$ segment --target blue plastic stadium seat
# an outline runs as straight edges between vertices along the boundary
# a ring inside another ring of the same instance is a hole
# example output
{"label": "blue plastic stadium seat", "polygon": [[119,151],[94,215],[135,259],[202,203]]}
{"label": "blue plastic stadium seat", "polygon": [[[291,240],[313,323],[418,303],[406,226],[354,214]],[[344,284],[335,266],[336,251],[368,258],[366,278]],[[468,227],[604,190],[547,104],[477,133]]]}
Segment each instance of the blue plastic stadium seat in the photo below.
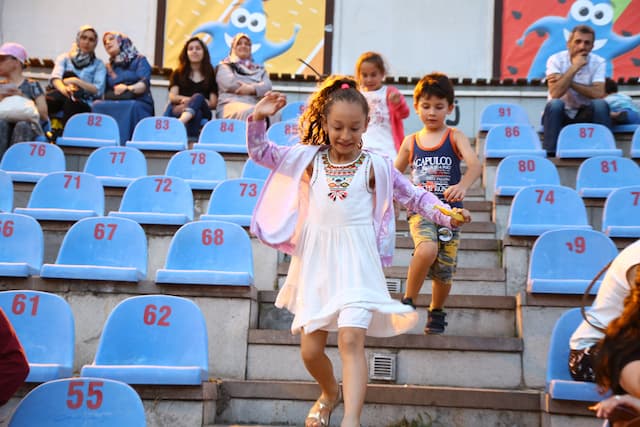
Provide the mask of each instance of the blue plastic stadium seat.
{"label": "blue plastic stadium seat", "polygon": [[552,399],[594,402],[600,401],[606,397],[598,393],[596,383],[574,381],[569,372],[568,361],[570,349],[569,346],[570,337],[577,328],[582,320],[582,316],[579,308],[572,308],[563,313],[556,323],[552,332],[550,341],[547,361],[546,384],[546,391]]}
{"label": "blue plastic stadium seat", "polygon": [[243,167],[242,174],[242,178],[250,178],[255,179],[266,180],[269,175],[271,171],[267,168],[257,164],[250,158],[246,160],[246,161]]}
{"label": "blue plastic stadium seat", "polygon": [[66,170],[66,165],[64,153],[61,148],[55,145],[47,143],[46,142],[22,142],[11,145],[4,154],[0,163],[0,168],[8,173],[11,177],[13,181],[22,182],[36,182],[48,173],[62,171]]}
{"label": "blue plastic stadium seat", "polygon": [[30,369],[26,382],[43,382],[72,376],[75,340],[75,327],[73,313],[68,303],[58,295],[46,292],[27,290],[0,291],[0,306],[10,320],[25,351]]}
{"label": "blue plastic stadium seat", "polygon": [[36,220],[29,216],[12,213],[0,213],[0,276],[23,277],[39,274],[43,260],[44,248],[44,236],[40,225]]}
{"label": "blue plastic stadium seat", "polygon": [[84,366],[81,371],[81,375],[108,378],[122,381],[132,384],[200,385],[202,381],[208,380],[208,337],[204,317],[199,307],[193,302],[185,298],[166,295],[146,295],[128,298],[115,307],[106,321],[93,364]]}
{"label": "blue plastic stadium seat", "polygon": [[495,194],[499,196],[514,196],[521,188],[532,185],[560,185],[560,178],[556,166],[549,160],[542,157],[531,155],[510,155],[500,161],[496,170],[495,187]]}
{"label": "blue plastic stadium seat", "polygon": [[194,144],[194,148],[201,149],[205,149],[217,151],[221,153],[247,153],[246,142],[246,126],[245,122],[241,120],[225,119],[212,119],[202,129],[199,138],[198,143]]}
{"label": "blue plastic stadium seat", "polygon": [[517,104],[505,103],[494,103],[486,106],[481,113],[479,131],[488,131],[493,127],[497,125],[513,125],[530,126],[528,116],[523,107]]}
{"label": "blue plastic stadium seat", "polygon": [[267,131],[267,138],[278,145],[288,146],[296,144],[300,142],[300,137],[298,131],[298,123],[295,119],[293,120],[276,122],[269,127]]}
{"label": "blue plastic stadium seat", "polygon": [[632,160],[628,158],[616,156],[596,156],[587,159],[582,162],[578,170],[576,178],[576,189],[580,196],[594,198],[606,198],[614,189],[625,186],[640,185],[640,167]]}
{"label": "blue plastic stadium seat", "polygon": [[13,207],[14,192],[13,189],[13,183],[10,175],[4,171],[0,170],[0,212],[11,212]]}
{"label": "blue plastic stadium seat", "polygon": [[562,128],[558,137],[556,155],[559,158],[586,158],[601,155],[622,156],[622,150],[617,148],[613,134],[606,126],[590,123],[577,123],[568,125]]}
{"label": "blue plastic stadium seat", "polygon": [[219,153],[209,150],[195,150],[189,150],[181,151],[173,155],[168,164],[164,175],[183,178],[192,189],[203,190],[212,190],[222,181],[226,179],[226,165],[224,159]]}
{"label": "blue plastic stadium seat", "polygon": [[[583,294],[593,277],[617,255],[618,251],[613,241],[603,233],[593,230],[573,229],[567,228],[548,231],[538,237],[532,248],[528,273],[527,290],[531,293],[573,294]],[[601,280],[592,289],[593,294],[597,293]]]}
{"label": "blue plastic stadium seat", "polygon": [[193,220],[193,196],[190,186],[181,178],[158,175],[138,178],[129,185],[125,191],[118,211],[109,212],[109,216],[125,217],[143,224],[169,224],[180,225]]}
{"label": "blue plastic stadium seat", "polygon": [[619,237],[640,238],[640,185],[622,187],[615,190],[610,193],[605,202],[602,221],[602,231],[609,236],[614,237]]}
{"label": "blue plastic stadium seat", "polygon": [[26,208],[14,208],[15,212],[31,216],[39,220],[50,220],[75,221],[85,217],[100,216],[104,214],[104,190],[102,184],[94,175],[81,172],[67,171],[50,173],[39,180],[33,190]]}
{"label": "blue plastic stadium seat", "polygon": [[43,278],[51,278],[97,280],[136,282],[145,279],[147,271],[147,241],[145,233],[141,226],[136,222],[127,218],[109,217],[84,218],[73,225],[66,234],[60,247],[57,259],[55,264],[43,264],[40,274]]}
{"label": "blue plastic stadium seat", "polygon": [[254,282],[252,250],[250,239],[245,230],[239,225],[222,221],[206,221],[202,220],[183,225],[175,234],[170,245],[165,267],[157,271],[156,282],[161,283],[217,285],[232,285],[249,286]]}
{"label": "blue plastic stadium seat", "polygon": [[218,220],[231,222],[243,226],[249,226],[251,222],[251,217],[264,183],[263,180],[243,178],[225,180],[219,184],[212,193],[209,202],[207,213],[200,217],[201,220]]}
{"label": "blue plastic stadium seat", "polygon": [[289,103],[281,110],[281,120],[284,121],[293,120],[297,120],[302,114],[306,108],[306,102],[300,101]]}
{"label": "blue plastic stadium seat", "polygon": [[63,135],[56,139],[56,144],[60,146],[66,146],[87,147],[96,148],[106,146],[120,145],[120,134],[118,125],[114,118],[107,115],[96,113],[80,113],[72,116],[65,125]]}
{"label": "blue plastic stadium seat", "polygon": [[88,158],[85,165],[84,172],[96,175],[104,187],[126,187],[136,178],[147,175],[147,164],[144,154],[136,148],[124,146],[117,147],[104,147],[94,150]]}
{"label": "blue plastic stadium seat", "polygon": [[522,235],[537,236],[549,230],[568,227],[572,228],[591,229],[587,217],[586,209],[583,201],[575,190],[568,187],[556,185],[535,185],[522,188],[517,192],[511,205],[507,231],[508,235]]}
{"label": "blue plastic stadium seat", "polygon": [[631,158],[640,158],[640,125],[634,132],[632,138],[630,153]]}
{"label": "blue plastic stadium seat", "polygon": [[111,427],[115,426],[128,427],[146,427],[146,418],[144,408],[140,397],[134,389],[122,382],[101,378],[78,377],[62,379],[48,382],[41,384],[29,392],[18,405],[9,423],[9,427],[24,427],[28,426],[51,427]]}
{"label": "blue plastic stadium seat", "polygon": [[485,158],[503,158],[514,154],[531,155],[546,157],[546,151],[541,148],[541,144],[538,136],[534,129],[529,124],[519,125],[520,124],[512,125],[497,125],[492,127],[487,134],[484,147],[484,154]]}
{"label": "blue plastic stadium seat", "polygon": [[181,121],[174,117],[146,117],[138,122],[135,126],[131,141],[126,142],[126,146],[137,148],[141,150],[176,151],[187,149],[188,138],[185,126]]}
{"label": "blue plastic stadium seat", "polygon": [[640,125],[636,124],[623,124],[619,125],[616,125],[612,126],[612,130],[614,134],[619,133],[632,133],[637,130]]}

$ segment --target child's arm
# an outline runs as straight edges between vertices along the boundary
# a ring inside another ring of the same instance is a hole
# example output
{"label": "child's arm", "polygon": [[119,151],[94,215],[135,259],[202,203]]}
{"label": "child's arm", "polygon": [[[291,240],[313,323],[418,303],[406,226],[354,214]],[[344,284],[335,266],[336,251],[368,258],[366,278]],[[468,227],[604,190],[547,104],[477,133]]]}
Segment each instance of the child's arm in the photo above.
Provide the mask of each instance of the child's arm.
{"label": "child's arm", "polygon": [[253,114],[247,118],[247,148],[250,158],[259,164],[268,168],[273,169],[279,164],[282,157],[291,147],[279,146],[267,140],[266,135],[266,123],[265,118],[273,114],[283,107],[286,103],[286,98],[281,94],[274,92],[269,92],[255,105]]}
{"label": "child's arm", "polygon": [[394,163],[395,168],[402,173],[404,173],[409,164],[410,158],[410,152],[409,148],[413,138],[410,134],[410,136],[405,137],[398,152],[397,156]]}
{"label": "child's arm", "polygon": [[391,108],[390,114],[393,116],[397,116],[401,119],[405,119],[409,116],[410,112],[409,108],[404,97],[396,88],[392,86],[388,86],[388,92],[389,104]]}
{"label": "child's arm", "polygon": [[[407,208],[440,225],[455,228],[461,225],[461,222],[446,215],[434,207],[437,205],[441,205],[450,210],[448,205],[442,203],[434,194],[414,185],[402,174],[398,170],[394,168],[392,172],[393,175],[394,199]],[[458,212],[462,214],[466,222],[471,222],[470,213],[465,209],[453,209],[454,212]]]}
{"label": "child's arm", "polygon": [[455,202],[462,201],[466,195],[468,189],[481,174],[481,166],[477,156],[472,148],[468,138],[460,130],[455,130],[452,140],[466,164],[466,170],[460,181],[456,184],[451,186],[445,190],[444,197],[447,202]]}

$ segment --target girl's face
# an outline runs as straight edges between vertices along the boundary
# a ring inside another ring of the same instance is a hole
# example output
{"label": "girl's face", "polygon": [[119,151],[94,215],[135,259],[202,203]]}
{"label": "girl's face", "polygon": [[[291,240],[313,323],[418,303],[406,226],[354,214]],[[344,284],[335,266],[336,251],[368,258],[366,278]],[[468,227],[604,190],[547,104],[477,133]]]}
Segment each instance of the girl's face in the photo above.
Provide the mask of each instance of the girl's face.
{"label": "girl's face", "polygon": [[190,62],[194,63],[198,63],[202,62],[204,55],[204,51],[199,41],[194,40],[188,44],[187,49],[187,55]]}
{"label": "girl's face", "polygon": [[360,65],[359,76],[358,76],[362,86],[362,90],[367,91],[374,91],[380,89],[382,86],[384,78],[384,72],[374,64],[370,62],[365,61]]}
{"label": "girl's face", "polygon": [[93,31],[89,30],[85,30],[80,34],[78,46],[81,52],[85,53],[89,53],[94,52],[97,44],[97,36]]}
{"label": "girl's face", "polygon": [[362,136],[366,131],[368,123],[368,118],[360,105],[354,102],[341,101],[337,101],[331,105],[326,116],[323,120],[322,125],[329,138],[330,145],[339,155],[348,157],[357,155],[360,151],[360,145],[362,141]]}
{"label": "girl's face", "polygon": [[233,49],[236,56],[241,59],[249,59],[251,56],[251,41],[244,37],[241,37],[235,44]]}
{"label": "girl's face", "polygon": [[446,98],[440,98],[433,95],[420,97],[418,102],[414,105],[416,112],[426,129],[435,131],[441,129],[445,124],[446,116],[452,112],[454,106],[449,104]]}
{"label": "girl's face", "polygon": [[103,40],[105,50],[110,57],[116,57],[120,52],[120,47],[116,35],[112,34],[107,34]]}

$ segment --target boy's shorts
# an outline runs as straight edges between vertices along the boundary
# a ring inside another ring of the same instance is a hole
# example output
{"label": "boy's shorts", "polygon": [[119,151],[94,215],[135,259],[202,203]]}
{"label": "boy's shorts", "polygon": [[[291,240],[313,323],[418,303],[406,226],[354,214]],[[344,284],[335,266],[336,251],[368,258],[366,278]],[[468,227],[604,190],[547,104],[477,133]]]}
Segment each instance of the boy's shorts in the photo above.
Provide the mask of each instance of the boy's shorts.
{"label": "boy's shorts", "polygon": [[428,273],[428,277],[447,285],[451,285],[453,276],[456,272],[457,258],[459,243],[459,230],[451,230],[452,234],[450,241],[443,241],[438,238],[439,233],[438,230],[445,228],[424,218],[421,215],[415,214],[408,218],[411,234],[415,247],[424,242],[436,242],[438,246],[438,254]]}

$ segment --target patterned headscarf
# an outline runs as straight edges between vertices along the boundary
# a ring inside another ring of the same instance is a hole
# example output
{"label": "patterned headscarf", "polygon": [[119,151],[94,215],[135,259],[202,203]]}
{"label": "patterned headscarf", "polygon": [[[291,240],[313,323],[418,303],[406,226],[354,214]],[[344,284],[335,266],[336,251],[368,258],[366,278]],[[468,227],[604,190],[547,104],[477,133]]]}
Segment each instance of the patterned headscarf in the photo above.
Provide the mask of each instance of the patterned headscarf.
{"label": "patterned headscarf", "polygon": [[125,67],[129,65],[139,54],[129,37],[122,33],[113,31],[107,31],[103,36],[103,42],[105,37],[109,35],[114,35],[119,46],[120,52],[114,57],[110,57],[109,61],[112,66],[121,65]]}
{"label": "patterned headscarf", "polygon": [[234,69],[241,74],[246,75],[253,75],[263,71],[263,66],[257,63],[253,62],[253,57],[251,56],[246,59],[241,59],[235,54],[234,49],[239,40],[243,38],[247,39],[251,43],[250,37],[245,33],[237,33],[232,40],[229,55],[220,62],[232,65]]}
{"label": "patterned headscarf", "polygon": [[69,55],[70,59],[73,64],[77,69],[81,69],[91,64],[96,57],[94,51],[86,53],[81,51],[79,47],[81,35],[86,31],[92,31],[97,39],[98,35],[96,31],[92,26],[88,25],[83,25],[78,31],[76,35],[75,41],[72,45]]}

